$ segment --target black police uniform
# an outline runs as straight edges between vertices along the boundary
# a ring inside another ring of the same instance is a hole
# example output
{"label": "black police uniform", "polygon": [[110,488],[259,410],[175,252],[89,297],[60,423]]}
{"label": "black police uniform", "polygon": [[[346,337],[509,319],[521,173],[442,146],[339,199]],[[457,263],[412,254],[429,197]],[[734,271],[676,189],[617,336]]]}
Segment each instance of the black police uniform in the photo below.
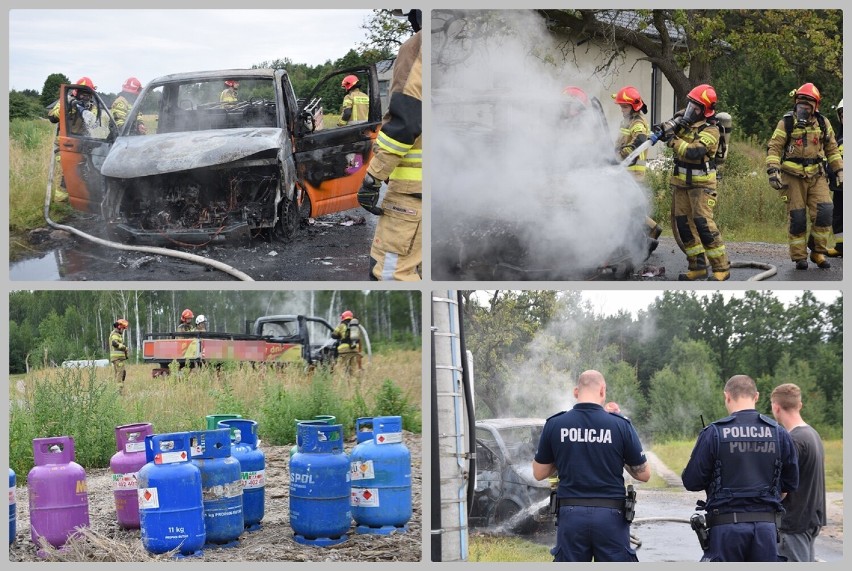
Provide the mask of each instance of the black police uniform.
{"label": "black police uniform", "polygon": [[571,411],[561,412],[548,418],[543,429],[535,459],[540,464],[555,464],[560,481],[557,493],[559,501],[557,543],[552,552],[555,561],[638,561],[629,539],[630,524],[624,519],[625,490],[623,472],[624,465],[637,466],[647,463],[638,436],[629,420],[619,414],[605,412],[602,406],[592,403],[577,403]]}
{"label": "black police uniform", "polygon": [[682,474],[683,484],[688,491],[706,490],[707,495],[706,506],[709,544],[700,561],[778,561],[776,523],[776,515],[784,511],[781,505],[781,493],[794,491],[798,486],[798,465],[796,448],[788,432],[774,420],[749,408],[734,413],[707,426],[700,434],[689,461]]}

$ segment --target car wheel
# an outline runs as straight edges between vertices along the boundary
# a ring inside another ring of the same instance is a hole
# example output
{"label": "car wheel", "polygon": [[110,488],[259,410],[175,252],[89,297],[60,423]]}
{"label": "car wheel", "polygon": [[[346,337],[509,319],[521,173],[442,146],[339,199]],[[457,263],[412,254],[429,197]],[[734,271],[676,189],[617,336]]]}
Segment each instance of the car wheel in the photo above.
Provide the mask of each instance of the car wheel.
{"label": "car wheel", "polygon": [[299,210],[295,203],[291,200],[285,200],[282,204],[278,223],[275,228],[275,237],[280,240],[286,240],[292,238],[295,234],[299,227]]}

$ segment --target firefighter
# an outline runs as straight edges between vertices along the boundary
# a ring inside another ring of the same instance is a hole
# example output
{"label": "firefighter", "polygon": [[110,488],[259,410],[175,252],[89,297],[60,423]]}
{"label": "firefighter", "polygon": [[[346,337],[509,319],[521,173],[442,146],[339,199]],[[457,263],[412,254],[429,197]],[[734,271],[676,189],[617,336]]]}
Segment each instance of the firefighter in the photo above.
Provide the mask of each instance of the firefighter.
{"label": "firefighter", "polygon": [[185,309],[181,314],[179,323],[176,329],[181,332],[191,332],[195,331],[195,327],[194,316],[193,312],[189,309]]}
{"label": "firefighter", "polygon": [[[110,112],[119,130],[125,123],[128,115],[142,88],[140,80],[134,77],[129,77],[122,86],[122,90],[111,106]],[[148,133],[144,123],[141,119],[137,119],[134,134],[138,134],[143,135]]]}
{"label": "firefighter", "polygon": [[197,331],[204,332],[208,331],[208,322],[206,317],[202,313],[195,318],[195,327]]}
{"label": "firefighter", "polygon": [[109,337],[110,356],[110,360],[113,366],[115,379],[119,384],[119,392],[123,393],[124,382],[126,377],[125,363],[128,358],[128,349],[124,342],[124,332],[129,326],[129,322],[123,318],[115,321],[113,325],[113,329]]}
{"label": "firefighter", "polygon": [[[91,111],[93,107],[92,95],[88,92],[80,92],[79,97],[76,88],[69,92],[66,127],[69,134],[85,135],[88,131],[81,113],[82,109]],[[58,125],[54,144],[55,168],[59,173],[59,184],[55,186],[53,199],[57,202],[68,202],[68,196],[60,162],[59,143],[58,139],[59,131]],[[60,104],[58,99],[48,114],[48,119],[53,123],[59,123],[60,117]],[[96,91],[97,88],[89,77],[84,76],[77,80],[76,85],[83,85]]]}
{"label": "firefighter", "polygon": [[[832,192],[833,211],[832,228],[835,240],[835,246],[827,250],[828,257],[842,257],[843,251],[843,191],[842,186],[838,186],[836,178],[832,172],[829,181],[829,187]],[[843,101],[841,99],[836,108],[837,116],[839,121],[838,125],[836,138],[841,158],[843,154]]]}
{"label": "firefighter", "polygon": [[[678,279],[682,281],[693,281],[705,278],[709,281],[724,281],[730,279],[730,264],[721,234],[714,220],[713,210],[717,199],[717,185],[715,157],[720,139],[720,130],[714,119],[717,96],[714,88],[707,84],[701,84],[692,89],[687,96],[687,105],[682,115],[678,115],[664,125],[663,138],[672,150],[674,167],[670,179],[673,195],[675,224],[683,243],[688,263],[688,270],[679,274]],[[707,266],[708,258],[711,266],[709,273]]]}
{"label": "firefighter", "polygon": [[635,479],[646,483],[650,478],[651,472],[638,435],[629,420],[617,413],[605,411],[606,382],[600,371],[588,370],[579,375],[572,392],[576,403],[570,411],[557,413],[546,420],[532,464],[533,477],[540,481],[558,474],[559,482],[556,495],[557,509],[557,535],[555,548],[551,551],[555,561],[581,562],[638,561],[635,550],[630,546],[630,524],[632,513],[628,514],[623,473],[625,469]]}
{"label": "firefighter", "polygon": [[[647,106],[642,99],[638,90],[632,86],[626,86],[612,96],[621,109],[623,119],[620,125],[619,137],[616,142],[616,152],[618,156],[622,160],[629,156],[634,150],[648,139],[650,133],[648,124],[642,114],[647,114]],[[631,163],[627,168],[642,188],[644,188],[646,165],[646,153],[642,152]],[[662,228],[651,218],[646,215],[645,220],[649,239],[648,252],[652,252],[658,247],[658,239],[662,233]]]}
{"label": "firefighter", "polygon": [[789,433],[774,420],[757,412],[755,407],[759,396],[754,380],[747,375],[735,375],[728,380],[724,388],[725,407],[730,415],[710,424],[699,435],[689,460],[682,473],[683,486],[690,491],[706,491],[706,501],[699,501],[699,508],[707,510],[706,524],[709,528],[709,539],[700,561],[778,561],[776,518],[783,511],[781,506],[782,496],[798,488],[799,478],[796,447]]}
{"label": "firefighter", "polygon": [[237,80],[233,80],[229,79],[224,81],[224,85],[227,87],[220,93],[220,102],[225,103],[234,103],[238,101],[238,93],[239,83]]}
{"label": "firefighter", "polygon": [[332,331],[331,338],[338,340],[337,350],[338,358],[345,371],[349,374],[353,371],[356,365],[358,370],[362,370],[360,339],[360,333],[353,334],[353,329],[357,330],[359,325],[352,311],[346,310],[340,315],[341,323]]}
{"label": "firefighter", "polygon": [[365,122],[368,118],[370,101],[368,96],[359,89],[358,85],[359,79],[354,75],[348,75],[342,79],[341,87],[345,90],[345,95],[343,99],[341,111],[341,116],[337,123],[337,126],[344,126],[351,123],[358,123]]}
{"label": "firefighter", "polygon": [[[358,195],[359,204],[372,214],[380,216],[371,247],[370,280],[417,281],[421,279],[422,265],[422,98],[421,10],[412,9],[405,12],[397,11],[397,15],[406,14],[415,32],[401,47],[393,67],[389,107],[374,146],[374,152]],[[382,181],[387,181],[388,185],[382,206],[377,206]]]}
{"label": "firefighter", "polygon": [[[790,94],[794,99],[793,108],[779,122],[768,143],[766,161],[769,184],[780,193],[782,199],[786,204],[788,219],[788,240],[790,256],[797,270],[808,270],[808,246],[810,246],[810,260],[820,268],[831,268],[826,256],[828,252],[827,244],[833,221],[833,207],[823,165],[824,160],[834,174],[837,186],[842,188],[843,165],[841,153],[829,120],[819,113],[821,95],[814,83],[806,83]],[[810,237],[808,237],[808,223],[810,219]]]}

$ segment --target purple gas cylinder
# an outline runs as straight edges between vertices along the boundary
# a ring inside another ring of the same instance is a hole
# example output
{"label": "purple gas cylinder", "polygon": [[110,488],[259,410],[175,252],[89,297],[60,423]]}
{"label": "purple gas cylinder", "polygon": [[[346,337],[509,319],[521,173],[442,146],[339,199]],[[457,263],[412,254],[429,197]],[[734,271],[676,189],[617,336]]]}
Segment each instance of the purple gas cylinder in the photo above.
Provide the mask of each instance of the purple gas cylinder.
{"label": "purple gas cylinder", "polygon": [[90,526],[86,476],[83,468],[75,462],[75,450],[73,437],[67,436],[40,438],[33,439],[34,467],[29,471],[27,482],[29,493],[29,503],[31,539],[39,547],[42,540],[57,548],[62,547],[78,528]]}
{"label": "purple gas cylinder", "polygon": [[118,526],[126,529],[140,529],[139,509],[137,493],[138,485],[138,472],[146,463],[145,436],[153,434],[152,423],[135,423],[116,427],[115,432],[117,451],[111,458],[110,465],[112,476],[112,486],[116,508]]}

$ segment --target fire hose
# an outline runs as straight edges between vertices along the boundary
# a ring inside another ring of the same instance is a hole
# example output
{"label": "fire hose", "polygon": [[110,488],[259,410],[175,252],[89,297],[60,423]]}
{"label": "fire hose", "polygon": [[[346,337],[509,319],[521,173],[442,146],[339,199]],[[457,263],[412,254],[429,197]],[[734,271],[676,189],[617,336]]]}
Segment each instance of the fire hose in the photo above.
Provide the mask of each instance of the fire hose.
{"label": "fire hose", "polygon": [[[635,524],[643,523],[662,522],[684,523],[688,525],[690,524],[690,520],[686,518],[665,516],[660,516],[658,517],[653,517],[635,518],[632,523]],[[643,544],[636,534],[630,533],[630,542],[638,548]]]}
{"label": "fire hose", "polygon": [[52,193],[52,187],[55,175],[55,159],[52,154],[50,164],[44,206],[44,217],[48,225],[54,228],[66,231],[100,245],[120,250],[146,253],[173,257],[196,263],[207,265],[231,275],[243,281],[254,281],[252,277],[237,269],[222,262],[194,254],[158,247],[129,245],[102,239],[67,225],[57,223],[52,220],[49,213]]}

